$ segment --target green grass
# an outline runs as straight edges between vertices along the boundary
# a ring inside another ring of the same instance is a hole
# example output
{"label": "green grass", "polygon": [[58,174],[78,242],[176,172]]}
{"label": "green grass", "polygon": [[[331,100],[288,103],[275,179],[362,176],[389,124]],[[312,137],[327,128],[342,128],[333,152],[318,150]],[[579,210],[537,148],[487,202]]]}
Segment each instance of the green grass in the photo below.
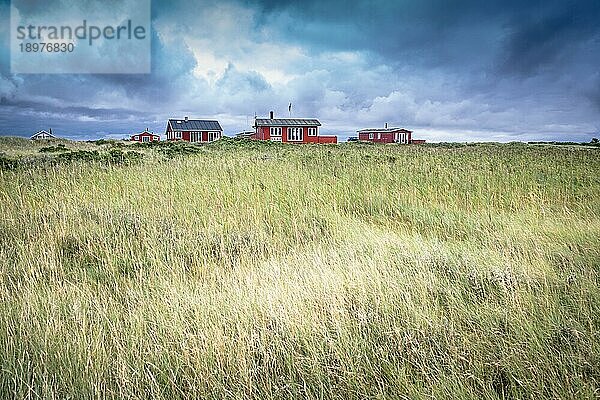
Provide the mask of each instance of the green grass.
{"label": "green grass", "polygon": [[30,159],[0,170],[0,398],[234,398],[238,399],[303,398],[474,398],[593,398],[600,395],[600,151],[588,148],[519,145],[387,146],[354,144],[306,146],[224,140],[204,147],[181,144],[129,145],[122,151],[143,153],[132,162],[117,162],[106,155],[118,145],[65,143],[69,151],[98,151],[91,159],[60,158],[64,151],[39,152],[41,145],[3,140],[0,149],[8,160]]}

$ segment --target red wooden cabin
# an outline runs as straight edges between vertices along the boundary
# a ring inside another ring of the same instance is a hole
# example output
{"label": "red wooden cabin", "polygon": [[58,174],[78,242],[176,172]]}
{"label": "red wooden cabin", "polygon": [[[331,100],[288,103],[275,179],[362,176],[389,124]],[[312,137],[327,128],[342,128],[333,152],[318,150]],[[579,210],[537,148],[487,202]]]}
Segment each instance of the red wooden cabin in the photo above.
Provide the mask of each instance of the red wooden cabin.
{"label": "red wooden cabin", "polygon": [[149,142],[160,141],[160,136],[151,132],[147,130],[143,131],[143,132],[132,135],[131,136],[131,141],[142,142]]}
{"label": "red wooden cabin", "polygon": [[211,142],[220,139],[222,136],[223,131],[218,121],[214,120],[210,120],[190,119],[186,117],[183,119],[169,119],[166,128],[166,134],[167,140],[182,140],[192,142]]}
{"label": "red wooden cabin", "polygon": [[251,138],[254,139],[288,143],[337,143],[337,136],[324,136],[319,134],[319,128],[322,124],[316,119],[286,118],[274,118],[271,110],[269,118],[256,118],[254,125],[255,131]]}
{"label": "red wooden cabin", "polygon": [[394,143],[407,144],[411,143],[412,138],[411,137],[412,131],[401,128],[387,128],[387,123],[385,128],[377,128],[363,129],[358,131],[358,141],[366,141],[378,143]]}

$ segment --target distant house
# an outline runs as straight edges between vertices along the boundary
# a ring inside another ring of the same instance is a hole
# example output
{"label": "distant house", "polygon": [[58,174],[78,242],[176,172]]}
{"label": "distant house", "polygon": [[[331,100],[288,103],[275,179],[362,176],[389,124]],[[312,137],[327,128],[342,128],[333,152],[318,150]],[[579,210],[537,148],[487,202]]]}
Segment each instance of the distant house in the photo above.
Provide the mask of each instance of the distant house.
{"label": "distant house", "polygon": [[386,123],[384,128],[374,128],[364,129],[357,131],[359,141],[366,141],[378,143],[394,143],[407,144],[411,143],[411,137],[412,131],[401,128],[388,128]]}
{"label": "distant house", "polygon": [[269,118],[256,118],[254,125],[255,131],[252,137],[254,139],[288,143],[337,143],[337,136],[323,136],[319,134],[319,128],[322,124],[316,119],[284,118],[275,118],[271,110]]}
{"label": "distant house", "polygon": [[190,119],[186,117],[183,119],[169,119],[166,128],[166,134],[167,140],[182,140],[192,142],[211,142],[220,139],[222,136],[223,131],[218,121],[214,120],[210,120]]}
{"label": "distant house", "polygon": [[56,137],[52,134],[52,130],[51,128],[49,132],[42,130],[36,133],[29,138],[32,140],[37,140],[52,139],[56,139]]}
{"label": "distant house", "polygon": [[143,132],[132,135],[131,134],[131,141],[142,142],[149,142],[160,141],[160,136],[151,132],[150,133],[147,128],[147,130],[143,131]]}

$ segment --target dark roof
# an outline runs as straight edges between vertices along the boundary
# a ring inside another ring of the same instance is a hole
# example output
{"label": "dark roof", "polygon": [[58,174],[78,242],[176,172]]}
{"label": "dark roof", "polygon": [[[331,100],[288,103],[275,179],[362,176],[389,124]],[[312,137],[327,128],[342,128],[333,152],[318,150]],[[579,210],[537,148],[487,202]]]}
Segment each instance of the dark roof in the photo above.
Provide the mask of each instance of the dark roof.
{"label": "dark roof", "polygon": [[169,119],[168,123],[171,127],[173,131],[223,131],[218,121],[214,120],[208,120],[188,119],[187,121],[184,119]]}
{"label": "dark roof", "polygon": [[387,133],[400,131],[405,132],[411,132],[412,134],[412,131],[404,129],[405,128],[369,128],[365,129],[361,129],[356,132],[362,133],[366,133],[375,132],[373,133],[382,132],[387,132]]}
{"label": "dark roof", "polygon": [[285,118],[272,119],[268,118],[256,118],[254,127],[261,126],[321,126],[321,123],[316,119],[307,119]]}

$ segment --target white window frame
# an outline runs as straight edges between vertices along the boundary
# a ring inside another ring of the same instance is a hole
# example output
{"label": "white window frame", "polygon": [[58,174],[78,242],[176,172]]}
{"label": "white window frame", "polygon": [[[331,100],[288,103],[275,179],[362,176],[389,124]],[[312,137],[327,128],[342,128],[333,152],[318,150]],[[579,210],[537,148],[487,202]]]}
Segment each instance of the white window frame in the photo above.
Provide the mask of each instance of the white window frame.
{"label": "white window frame", "polygon": [[369,133],[369,139],[372,140],[374,139],[374,134],[373,133]]}
{"label": "white window frame", "polygon": [[177,131],[176,133],[175,131],[175,139],[181,139],[182,137],[182,133],[181,131]]}
{"label": "white window frame", "polygon": [[317,128],[308,128],[308,136],[317,136]]}
{"label": "white window frame", "polygon": [[380,140],[381,138],[381,132],[378,132],[377,135],[377,139]]}
{"label": "white window frame", "polygon": [[135,135],[134,138],[135,141],[138,141],[139,139],[139,135]]}
{"label": "white window frame", "polygon": [[304,131],[302,127],[288,127],[287,130],[287,138],[288,142],[301,142],[303,141],[303,137]]}
{"label": "white window frame", "polygon": [[270,130],[270,136],[273,137],[281,137],[282,135],[282,127],[271,127]]}
{"label": "white window frame", "polygon": [[210,131],[207,134],[207,138],[209,143],[210,142],[220,139],[220,132],[218,131]]}
{"label": "white window frame", "polygon": [[201,132],[195,131],[190,131],[190,142],[201,142],[202,140],[202,136]]}

